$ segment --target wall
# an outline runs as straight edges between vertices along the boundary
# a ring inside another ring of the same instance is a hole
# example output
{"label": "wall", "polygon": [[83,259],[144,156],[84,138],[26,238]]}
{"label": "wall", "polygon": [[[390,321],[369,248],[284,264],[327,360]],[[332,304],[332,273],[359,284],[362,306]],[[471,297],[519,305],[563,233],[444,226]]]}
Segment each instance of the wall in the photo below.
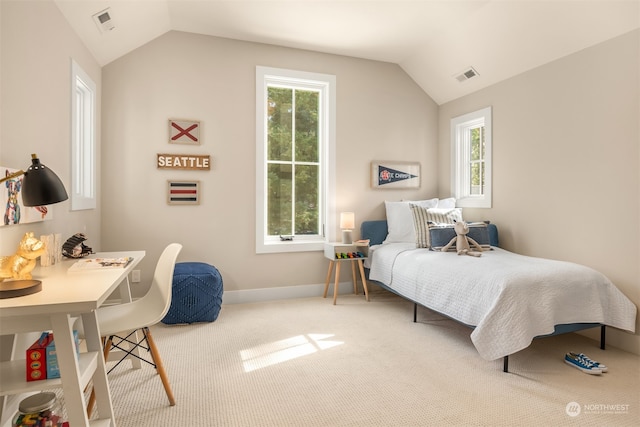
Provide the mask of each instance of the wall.
{"label": "wall", "polygon": [[[640,307],[640,208],[640,133],[639,128],[640,106],[640,31],[635,31],[537,68],[488,88],[440,106],[439,121],[439,164],[438,183],[440,196],[450,194],[450,121],[453,117],[488,106],[493,106],[493,208],[466,210],[464,216],[491,220],[499,226],[501,245],[510,250],[529,255],[573,261],[593,267],[608,276],[636,305]],[[640,336],[614,331],[607,336],[611,344],[640,354]]]}
{"label": "wall", "polygon": [[[0,2],[1,14],[0,37],[0,165],[18,169],[26,169],[30,164],[30,153],[36,153],[44,164],[56,172],[69,192],[71,176],[70,161],[71,57],[92,77],[97,86],[98,119],[100,114],[101,69],[90,53],[68,24],[53,2],[47,1],[4,1]],[[49,207],[54,219],[42,222],[0,227],[0,254],[6,255],[14,253],[21,236],[31,230],[37,234],[61,233],[64,239],[81,230],[89,236],[88,245],[96,249],[100,249],[100,209],[70,212],[70,200]],[[100,124],[98,120],[98,146],[100,146]]]}
{"label": "wall", "polygon": [[[178,261],[199,261],[211,263],[222,272],[226,292],[324,283],[328,263],[320,252],[255,255],[255,69],[257,65],[333,74],[337,76],[337,184],[336,212],[347,210],[356,212],[356,221],[384,218],[384,199],[434,197],[436,193],[437,135],[437,106],[397,65],[180,32],[170,32],[103,67],[102,229],[103,249],[108,250],[126,248],[147,250],[142,266],[143,283],[149,277],[162,248],[173,240],[185,245]],[[421,189],[409,191],[372,190],[370,186],[370,161],[381,160],[420,160],[423,169]],[[155,158],[157,153],[210,154],[213,168],[209,172],[157,170]],[[168,206],[166,202],[167,179],[192,179],[201,181],[202,200],[200,206]],[[168,144],[167,123],[168,118],[186,118],[202,121],[201,146]],[[336,241],[340,230],[329,230]],[[140,293],[145,287],[137,287],[134,292]]]}

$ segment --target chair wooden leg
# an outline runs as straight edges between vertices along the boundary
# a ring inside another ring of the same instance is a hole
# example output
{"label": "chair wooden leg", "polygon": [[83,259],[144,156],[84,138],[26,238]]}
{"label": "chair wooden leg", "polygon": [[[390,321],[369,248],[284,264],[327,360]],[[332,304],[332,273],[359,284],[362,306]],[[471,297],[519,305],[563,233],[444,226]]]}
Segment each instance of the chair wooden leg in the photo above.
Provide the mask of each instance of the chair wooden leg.
{"label": "chair wooden leg", "polygon": [[[103,339],[103,355],[105,362],[107,361],[111,346],[113,337],[111,336],[107,339]],[[95,389],[92,389],[87,406],[87,411],[88,417],[91,417],[93,409],[96,399],[95,393]]]}
{"label": "chair wooden leg", "polygon": [[168,377],[165,370],[157,347],[153,339],[150,331],[148,327],[142,329],[146,337],[151,355],[166,392],[171,407],[175,405],[175,399],[171,388],[169,382]]}

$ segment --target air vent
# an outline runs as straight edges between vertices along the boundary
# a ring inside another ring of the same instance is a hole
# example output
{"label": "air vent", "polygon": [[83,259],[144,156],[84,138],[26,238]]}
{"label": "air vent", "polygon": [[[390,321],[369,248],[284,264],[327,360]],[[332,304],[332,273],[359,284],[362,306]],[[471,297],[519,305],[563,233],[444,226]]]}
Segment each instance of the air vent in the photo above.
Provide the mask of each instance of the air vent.
{"label": "air vent", "polygon": [[463,72],[456,75],[455,77],[459,82],[463,82],[468,80],[479,75],[476,70],[472,67],[470,67],[464,71]]}
{"label": "air vent", "polygon": [[110,9],[111,8],[107,8],[93,15],[93,18],[101,33],[106,33],[114,29],[115,25],[112,19]]}

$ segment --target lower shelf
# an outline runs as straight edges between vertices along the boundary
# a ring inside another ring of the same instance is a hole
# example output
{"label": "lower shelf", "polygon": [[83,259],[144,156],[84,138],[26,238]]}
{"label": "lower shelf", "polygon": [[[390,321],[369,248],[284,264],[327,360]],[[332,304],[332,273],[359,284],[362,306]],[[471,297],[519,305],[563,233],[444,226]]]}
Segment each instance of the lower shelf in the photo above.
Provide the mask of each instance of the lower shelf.
{"label": "lower shelf", "polygon": [[[62,383],[61,379],[50,379],[30,382],[26,381],[26,359],[14,360],[0,363],[0,377],[2,380],[0,383],[0,396],[35,392],[62,387]],[[98,352],[80,353],[79,364],[79,370],[80,380],[83,387],[87,385],[93,374],[97,366],[97,362]]]}

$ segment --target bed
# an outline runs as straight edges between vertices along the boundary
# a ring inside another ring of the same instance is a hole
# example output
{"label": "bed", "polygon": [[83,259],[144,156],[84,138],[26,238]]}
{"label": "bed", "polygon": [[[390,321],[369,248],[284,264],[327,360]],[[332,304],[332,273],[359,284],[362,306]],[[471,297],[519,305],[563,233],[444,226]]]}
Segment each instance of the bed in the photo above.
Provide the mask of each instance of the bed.
{"label": "bed", "polygon": [[362,222],[361,237],[370,240],[370,251],[366,266],[369,280],[396,294],[414,302],[414,323],[418,304],[473,328],[471,339],[481,357],[487,360],[504,359],[503,370],[508,373],[509,356],[529,346],[533,339],[597,327],[601,328],[601,349],[605,346],[605,327],[610,326],[631,332],[635,332],[636,306],[602,274],[590,268],[572,263],[518,255],[500,248],[497,228],[493,223],[486,226],[490,249],[483,251],[481,257],[459,256],[454,252],[444,252],[426,248],[416,248],[416,242],[389,242],[389,232],[386,220]]}

